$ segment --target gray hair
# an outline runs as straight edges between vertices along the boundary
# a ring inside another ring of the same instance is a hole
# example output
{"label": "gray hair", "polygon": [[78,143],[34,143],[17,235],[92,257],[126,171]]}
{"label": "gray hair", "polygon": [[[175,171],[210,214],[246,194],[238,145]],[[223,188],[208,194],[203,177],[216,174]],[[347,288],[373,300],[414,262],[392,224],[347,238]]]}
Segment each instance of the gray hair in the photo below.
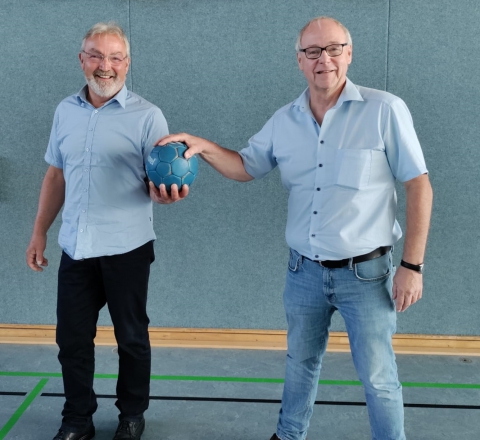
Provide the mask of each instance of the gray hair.
{"label": "gray hair", "polygon": [[127,37],[122,28],[114,21],[109,21],[111,22],[105,23],[101,22],[96,24],[90,29],[88,30],[83,39],[81,47],[81,50],[84,50],[86,40],[91,37],[95,35],[104,34],[116,35],[121,38],[125,45],[127,57],[131,58],[130,57],[130,45]]}
{"label": "gray hair", "polygon": [[352,39],[350,33],[346,27],[340,22],[333,17],[325,16],[320,16],[314,18],[307,23],[301,30],[298,35],[295,46],[295,49],[298,54],[301,48],[301,39],[303,35],[306,30],[311,24],[319,22],[322,20],[330,20],[339,25],[344,32],[349,45],[352,45]]}

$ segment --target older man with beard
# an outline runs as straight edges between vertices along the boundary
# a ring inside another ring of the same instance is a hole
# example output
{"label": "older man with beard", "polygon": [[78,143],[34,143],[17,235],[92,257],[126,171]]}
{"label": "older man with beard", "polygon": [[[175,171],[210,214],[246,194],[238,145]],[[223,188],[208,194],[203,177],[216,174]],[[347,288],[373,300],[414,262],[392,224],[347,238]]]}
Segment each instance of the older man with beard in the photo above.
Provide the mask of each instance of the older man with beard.
{"label": "older man with beard", "polygon": [[151,182],[148,188],[144,164],[157,139],[168,134],[167,123],[160,109],[127,89],[125,81],[130,63],[129,43],[122,29],[115,23],[97,23],[86,33],[79,58],[88,84],[77,93],[63,100],[57,107],[45,158],[49,166],[41,188],[38,211],[31,240],[26,253],[27,263],[32,270],[41,272],[48,262],[44,255],[47,238],[47,232],[63,205],[62,224],[59,236],[59,244],[63,250],[58,275],[57,340],[66,398],[61,426],[54,440],[87,440],[93,438],[95,433],[92,417],[98,406],[93,388],[94,370],[94,341],[99,311],[107,303],[118,344],[119,372],[116,390],[120,421],[114,439],[140,439],[145,427],[144,412],[148,407],[151,359],[146,306],[150,265],[154,260],[153,241],[155,237],[152,221],[152,200],[158,203],[173,203],[188,196],[188,187],[173,187],[170,196],[163,185],[159,191]]}

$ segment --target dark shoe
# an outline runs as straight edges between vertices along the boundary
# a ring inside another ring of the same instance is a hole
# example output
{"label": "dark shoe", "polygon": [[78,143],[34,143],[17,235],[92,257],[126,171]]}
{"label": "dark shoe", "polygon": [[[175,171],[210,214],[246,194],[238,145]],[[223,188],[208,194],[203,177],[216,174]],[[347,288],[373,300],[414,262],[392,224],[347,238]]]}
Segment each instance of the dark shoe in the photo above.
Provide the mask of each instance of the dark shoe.
{"label": "dark shoe", "polygon": [[94,438],[95,434],[95,429],[93,425],[91,425],[91,426],[87,431],[81,432],[75,432],[67,431],[60,429],[56,435],[53,439],[54,440],[89,440]]}
{"label": "dark shoe", "polygon": [[129,420],[124,420],[120,421],[113,440],[137,440],[141,439],[141,436],[145,428],[145,420],[143,417],[142,420],[137,422],[127,421]]}
{"label": "dark shoe", "polygon": [[[271,438],[270,440],[281,440],[275,433]],[[308,440],[307,438],[306,440]]]}

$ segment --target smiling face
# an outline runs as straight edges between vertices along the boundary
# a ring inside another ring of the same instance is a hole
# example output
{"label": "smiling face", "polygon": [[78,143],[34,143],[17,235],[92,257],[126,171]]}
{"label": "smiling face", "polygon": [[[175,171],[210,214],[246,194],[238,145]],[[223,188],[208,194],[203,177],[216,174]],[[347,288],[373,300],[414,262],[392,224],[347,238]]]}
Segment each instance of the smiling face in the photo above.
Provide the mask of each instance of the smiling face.
{"label": "smiling face", "polygon": [[[343,53],[335,57],[329,57],[325,51],[322,51],[322,55],[317,59],[307,59],[304,52],[297,53],[297,58],[300,70],[302,70],[307,80],[309,87],[312,92],[328,93],[330,95],[341,91],[346,81],[346,76],[349,65],[352,59],[352,46],[348,45],[343,48]],[[318,47],[325,47],[331,44],[342,44],[347,43],[347,38],[344,31],[338,24],[331,20],[327,19],[323,19],[319,21],[311,23],[304,32],[301,38],[301,48]]]}
{"label": "smiling face", "polygon": [[[124,85],[130,62],[130,58],[126,58],[126,49],[125,44],[121,38],[114,34],[96,34],[86,40],[83,49],[84,52],[97,55],[103,55],[103,60],[96,60],[83,53],[78,54],[87,82],[89,91],[89,99],[94,106],[98,107],[113,97]],[[113,56],[121,59],[125,58],[120,64],[116,65],[112,65],[108,57]]]}

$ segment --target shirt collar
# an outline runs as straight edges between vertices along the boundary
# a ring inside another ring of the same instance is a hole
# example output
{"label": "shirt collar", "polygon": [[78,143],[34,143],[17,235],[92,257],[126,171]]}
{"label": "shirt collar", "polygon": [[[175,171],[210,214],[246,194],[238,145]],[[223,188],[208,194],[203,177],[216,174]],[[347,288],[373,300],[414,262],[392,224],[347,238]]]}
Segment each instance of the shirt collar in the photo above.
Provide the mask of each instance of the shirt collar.
{"label": "shirt collar", "polygon": [[[364,100],[354,83],[347,78],[345,86],[342,91],[333,109],[339,108],[344,102],[351,101],[364,101]],[[309,106],[310,98],[310,92],[308,87],[293,103],[292,105],[299,108],[301,112],[307,113],[311,113],[310,104]]]}
{"label": "shirt collar", "polygon": [[334,107],[335,109],[341,106],[343,102],[354,101],[364,101],[364,100],[357,88],[347,77],[345,86]]}
{"label": "shirt collar", "polygon": [[[125,84],[124,84],[121,90],[117,94],[104,104],[104,106],[114,101],[116,101],[125,109],[127,96],[128,91]],[[79,104],[85,103],[86,104],[90,104],[87,99],[87,95],[88,85],[85,85],[75,96]]]}

